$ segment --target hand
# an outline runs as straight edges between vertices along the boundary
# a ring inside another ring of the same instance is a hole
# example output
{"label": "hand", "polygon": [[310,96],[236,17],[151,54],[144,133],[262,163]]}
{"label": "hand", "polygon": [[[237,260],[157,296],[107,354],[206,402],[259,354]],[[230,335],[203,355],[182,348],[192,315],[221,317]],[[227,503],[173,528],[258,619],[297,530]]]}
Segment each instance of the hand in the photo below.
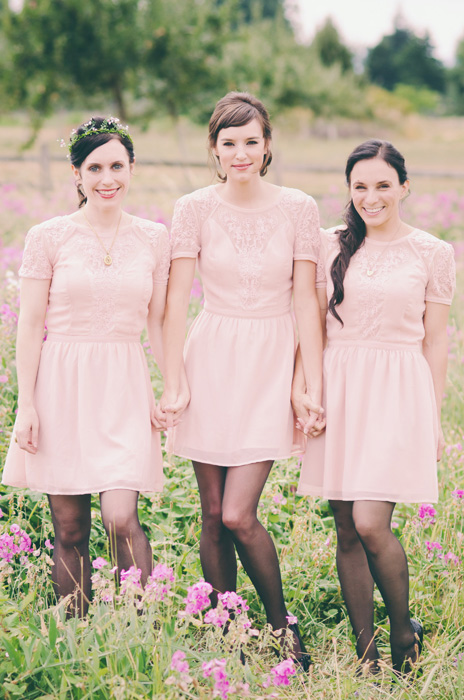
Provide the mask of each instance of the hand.
{"label": "hand", "polygon": [[38,447],[39,421],[38,415],[34,407],[31,406],[26,408],[19,408],[14,430],[15,438],[20,448],[31,454],[36,454]]}
{"label": "hand", "polygon": [[292,394],[292,404],[296,419],[296,427],[310,437],[316,437],[324,431],[326,423],[324,416],[324,410],[320,405],[313,401],[311,397],[307,394],[302,392],[296,392]]}
{"label": "hand", "polygon": [[445,445],[445,442],[442,428],[440,423],[439,422],[438,431],[438,442],[437,457],[437,461],[440,461],[442,457]]}
{"label": "hand", "polygon": [[[165,430],[176,426],[180,421],[180,416],[187,407],[190,401],[190,390],[185,382],[177,394],[165,390],[158,404],[154,410],[152,420],[156,429]],[[153,418],[157,421],[153,422]]]}

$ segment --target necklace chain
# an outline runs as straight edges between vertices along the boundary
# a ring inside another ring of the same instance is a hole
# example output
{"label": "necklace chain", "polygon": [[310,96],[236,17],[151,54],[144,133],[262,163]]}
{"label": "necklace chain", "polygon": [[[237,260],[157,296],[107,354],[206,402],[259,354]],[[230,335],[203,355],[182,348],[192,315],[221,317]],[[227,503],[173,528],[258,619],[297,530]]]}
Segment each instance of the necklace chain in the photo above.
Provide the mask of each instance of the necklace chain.
{"label": "necklace chain", "polygon": [[372,264],[371,259],[368,254],[365,248],[366,259],[367,257],[368,267],[366,273],[369,278],[373,275],[377,268],[380,260],[390,245],[397,237],[404,222],[400,221],[400,223],[397,229],[392,237],[384,247],[373,263]]}
{"label": "necklace chain", "polygon": [[113,261],[110,253],[112,249],[117,237],[122,216],[122,211],[121,213],[118,222],[117,228],[111,243],[108,249],[107,249],[99,235],[86,216],[84,211],[82,211],[84,217],[87,223],[91,229],[94,233],[96,237],[106,254],[103,260],[106,266],[111,266]]}

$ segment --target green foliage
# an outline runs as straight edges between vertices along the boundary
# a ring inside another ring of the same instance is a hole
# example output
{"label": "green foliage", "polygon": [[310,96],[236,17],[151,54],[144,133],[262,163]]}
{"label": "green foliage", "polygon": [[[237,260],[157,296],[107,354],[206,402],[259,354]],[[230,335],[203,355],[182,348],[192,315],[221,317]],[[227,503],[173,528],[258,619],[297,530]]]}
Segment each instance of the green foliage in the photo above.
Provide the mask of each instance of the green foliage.
{"label": "green foliage", "polygon": [[449,71],[448,88],[449,109],[451,113],[462,115],[464,114],[464,39],[462,39],[458,45],[456,53],[456,66]]}
{"label": "green foliage", "polygon": [[442,63],[433,57],[431,44],[428,35],[423,38],[417,36],[409,29],[396,27],[394,33],[383,37],[378,45],[369,50],[366,62],[366,69],[369,79],[375,83],[389,90],[393,89],[398,83],[420,87],[425,87],[441,93],[445,91],[445,69]]}
{"label": "green foliage", "polygon": [[312,45],[319,56],[323,65],[330,66],[338,63],[343,73],[353,69],[353,58],[352,54],[349,50],[342,42],[335,26],[329,17],[323,26],[319,29],[314,38]]}

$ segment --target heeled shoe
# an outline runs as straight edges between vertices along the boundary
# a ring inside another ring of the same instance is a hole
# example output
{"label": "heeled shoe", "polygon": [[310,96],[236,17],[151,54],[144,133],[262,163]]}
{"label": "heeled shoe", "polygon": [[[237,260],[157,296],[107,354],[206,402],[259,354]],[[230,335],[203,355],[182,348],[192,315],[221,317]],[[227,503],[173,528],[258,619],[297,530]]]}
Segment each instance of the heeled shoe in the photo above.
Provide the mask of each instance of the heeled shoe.
{"label": "heeled shoe", "polygon": [[288,627],[292,632],[298,641],[299,646],[300,648],[299,652],[293,652],[292,656],[295,662],[300,666],[300,670],[305,673],[309,673],[311,666],[315,665],[312,660],[311,655],[307,652],[299,631],[298,625],[297,623],[293,623],[288,625]]}
{"label": "heeled shoe", "polygon": [[424,632],[423,627],[416,619],[411,619],[410,622],[415,638],[413,645],[415,654],[414,660],[409,656],[405,654],[400,662],[399,661],[393,662],[393,669],[395,674],[403,676],[410,674],[414,670],[418,671],[417,664],[421,654],[423,646],[423,640]]}

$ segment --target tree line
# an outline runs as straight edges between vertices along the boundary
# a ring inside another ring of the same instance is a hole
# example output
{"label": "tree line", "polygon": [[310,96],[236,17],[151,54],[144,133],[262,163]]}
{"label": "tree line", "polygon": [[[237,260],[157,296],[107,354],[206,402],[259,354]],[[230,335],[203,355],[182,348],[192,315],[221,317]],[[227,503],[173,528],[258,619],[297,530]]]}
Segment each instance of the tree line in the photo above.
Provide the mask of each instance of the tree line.
{"label": "tree line", "polygon": [[184,115],[194,120],[205,121],[220,95],[232,89],[248,90],[258,94],[274,112],[300,106],[307,108],[317,117],[363,119],[373,116],[373,105],[368,86],[375,84],[415,110],[464,114],[464,38],[458,48],[455,68],[448,69],[434,57],[429,37],[420,37],[399,22],[393,31],[369,51],[362,67],[356,66],[353,54],[343,43],[333,23],[329,19],[319,30],[310,45],[298,43],[284,11],[284,0],[97,0],[25,0],[20,4],[0,0],[0,102],[2,111],[27,110],[37,129],[44,118],[59,108],[93,108],[110,101],[120,117],[147,125],[152,118],[168,113],[175,120]]}

